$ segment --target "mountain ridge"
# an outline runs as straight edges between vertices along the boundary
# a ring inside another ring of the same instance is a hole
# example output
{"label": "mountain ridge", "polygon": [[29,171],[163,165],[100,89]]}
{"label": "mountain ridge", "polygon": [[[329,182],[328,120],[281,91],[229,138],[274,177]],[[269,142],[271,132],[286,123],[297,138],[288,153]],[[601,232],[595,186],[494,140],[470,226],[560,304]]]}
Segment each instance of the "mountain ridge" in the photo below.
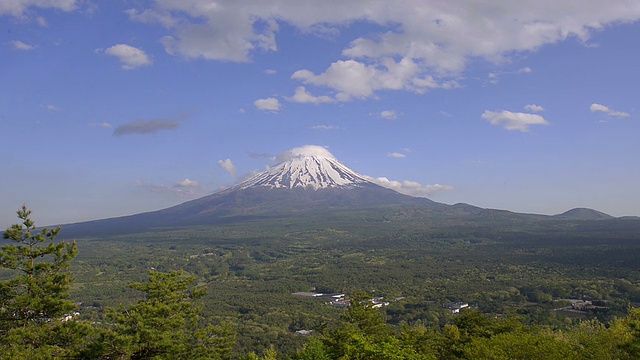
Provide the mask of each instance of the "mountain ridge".
{"label": "mountain ridge", "polygon": [[340,162],[326,149],[314,145],[292,150],[282,162],[227,189],[164,209],[125,216],[64,225],[67,233],[133,232],[147,229],[192,226],[208,226],[245,221],[287,217],[324,216],[329,212],[354,213],[368,212],[370,216],[390,210],[421,222],[427,219],[447,219],[451,221],[484,222],[505,221],[515,223],[549,219],[557,221],[564,220],[590,220],[613,219],[609,215],[590,209],[578,208],[553,216],[514,213],[506,210],[486,209],[462,203],[451,205],[436,202],[426,198],[409,196],[381,186],[352,170]]}

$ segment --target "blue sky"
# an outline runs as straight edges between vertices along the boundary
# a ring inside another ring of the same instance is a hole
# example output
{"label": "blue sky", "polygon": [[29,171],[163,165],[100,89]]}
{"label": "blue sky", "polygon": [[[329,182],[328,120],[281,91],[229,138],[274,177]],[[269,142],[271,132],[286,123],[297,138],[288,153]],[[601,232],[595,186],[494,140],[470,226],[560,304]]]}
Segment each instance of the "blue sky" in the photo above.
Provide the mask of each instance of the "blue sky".
{"label": "blue sky", "polygon": [[25,202],[40,225],[74,222],[155,210],[219,191],[271,165],[278,154],[303,145],[322,145],[348,167],[402,192],[450,204],[464,202],[477,206],[553,215],[575,207],[591,207],[616,216],[640,214],[640,129],[637,110],[640,78],[640,3],[625,1],[532,1],[320,1],[298,0],[262,1],[161,0],[153,1],[5,0],[0,3],[0,199],[0,226],[15,222],[15,211]]}

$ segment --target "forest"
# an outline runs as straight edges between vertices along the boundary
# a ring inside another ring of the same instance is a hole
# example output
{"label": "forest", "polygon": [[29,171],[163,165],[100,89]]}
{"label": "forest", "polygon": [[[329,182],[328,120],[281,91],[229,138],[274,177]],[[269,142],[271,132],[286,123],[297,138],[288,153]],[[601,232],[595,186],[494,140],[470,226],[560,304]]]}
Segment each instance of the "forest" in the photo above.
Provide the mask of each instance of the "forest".
{"label": "forest", "polygon": [[[631,359],[640,357],[640,311],[634,308],[640,299],[640,223],[636,218],[599,221],[562,220],[531,222],[505,222],[500,218],[472,223],[454,219],[437,222],[384,213],[377,218],[352,214],[331,219],[291,218],[259,220],[208,227],[169,228],[137,233],[71,238],[65,237],[64,228],[38,229],[25,206],[17,212],[21,222],[5,230],[0,255],[0,351],[2,358],[23,359],[73,358],[78,359],[548,359]],[[291,296],[294,292],[344,293],[350,301],[350,307],[330,306],[327,299]],[[458,314],[449,309],[453,303],[469,304]],[[385,306],[375,306],[371,298],[384,299]]]}

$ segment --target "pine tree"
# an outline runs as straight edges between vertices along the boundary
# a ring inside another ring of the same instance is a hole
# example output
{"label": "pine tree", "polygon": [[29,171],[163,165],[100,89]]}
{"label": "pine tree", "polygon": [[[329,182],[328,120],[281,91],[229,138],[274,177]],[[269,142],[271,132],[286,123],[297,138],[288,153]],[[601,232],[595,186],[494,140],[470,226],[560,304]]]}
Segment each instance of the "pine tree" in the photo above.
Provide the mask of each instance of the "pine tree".
{"label": "pine tree", "polygon": [[61,228],[38,230],[30,217],[31,211],[24,205],[16,212],[22,223],[11,225],[3,234],[3,239],[10,242],[0,248],[0,267],[9,279],[0,282],[0,353],[4,353],[9,358],[49,358],[53,356],[68,356],[72,348],[78,346],[78,333],[88,337],[90,329],[86,324],[77,324],[73,321],[65,321],[65,316],[74,310],[75,304],[69,300],[68,292],[72,279],[68,271],[71,261],[78,253],[76,243],[60,242],[54,241]]}
{"label": "pine tree", "polygon": [[43,323],[53,319],[57,319],[74,309],[75,305],[68,298],[68,291],[72,280],[67,270],[70,265],[70,261],[78,254],[76,243],[60,242],[53,242],[60,231],[60,227],[51,230],[44,228],[38,232],[34,223],[30,218],[31,212],[24,204],[17,213],[22,223],[9,226],[3,235],[3,239],[10,240],[12,244],[2,246],[0,253],[0,266],[16,276],[9,280],[0,282],[0,331],[5,331],[14,328]]}
{"label": "pine tree", "polygon": [[228,327],[199,324],[201,307],[194,302],[205,295],[205,288],[192,286],[195,278],[180,271],[173,271],[165,273],[150,270],[148,283],[135,283],[130,286],[145,293],[145,297],[129,308],[109,309],[107,316],[115,324],[112,329],[104,334],[103,345],[104,358],[133,359],[224,359],[229,357],[234,344],[234,336]]}

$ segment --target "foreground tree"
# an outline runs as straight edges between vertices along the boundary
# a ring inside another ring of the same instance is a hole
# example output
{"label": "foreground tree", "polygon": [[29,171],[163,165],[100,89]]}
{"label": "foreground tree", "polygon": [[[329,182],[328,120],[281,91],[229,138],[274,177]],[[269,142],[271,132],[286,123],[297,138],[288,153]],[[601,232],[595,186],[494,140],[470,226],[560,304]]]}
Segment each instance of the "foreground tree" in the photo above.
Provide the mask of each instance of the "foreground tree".
{"label": "foreground tree", "polygon": [[75,307],[68,294],[72,279],[68,271],[71,261],[78,253],[76,243],[54,242],[61,228],[37,230],[34,221],[30,219],[31,211],[23,205],[17,213],[22,223],[11,225],[3,234],[4,244],[0,249],[0,267],[8,280],[0,281],[0,353],[7,358],[45,358],[71,356],[82,344],[82,338],[91,337],[91,330],[89,325],[74,322],[71,314]]}
{"label": "foreground tree", "polygon": [[351,297],[349,307],[338,324],[322,332],[321,336],[312,338],[293,358],[297,360],[324,360],[333,359],[356,360],[386,360],[396,359],[419,360],[431,360],[436,358],[431,353],[418,353],[415,348],[401,340],[392,327],[386,324],[385,319],[381,311],[375,307],[369,296],[365,292],[360,292]]}
{"label": "foreground tree", "polygon": [[8,227],[3,235],[3,239],[11,240],[11,244],[2,246],[0,253],[0,266],[11,271],[16,277],[0,283],[0,299],[1,303],[0,318],[0,329],[4,331],[14,328],[37,324],[61,317],[75,308],[75,304],[68,299],[68,291],[72,280],[67,270],[70,265],[70,261],[78,254],[76,243],[53,242],[61,228],[36,230],[35,223],[30,219],[31,211],[24,205],[17,213],[22,222]]}
{"label": "foreground tree", "polygon": [[148,283],[135,283],[130,286],[145,293],[145,297],[129,308],[110,309],[107,314],[107,318],[114,322],[113,327],[103,333],[103,338],[100,344],[102,358],[117,359],[224,359],[229,357],[234,344],[233,332],[226,326],[200,325],[200,315],[201,307],[194,302],[205,295],[206,288],[192,286],[195,280],[193,276],[187,275],[181,271],[172,271],[168,273],[150,271]]}

